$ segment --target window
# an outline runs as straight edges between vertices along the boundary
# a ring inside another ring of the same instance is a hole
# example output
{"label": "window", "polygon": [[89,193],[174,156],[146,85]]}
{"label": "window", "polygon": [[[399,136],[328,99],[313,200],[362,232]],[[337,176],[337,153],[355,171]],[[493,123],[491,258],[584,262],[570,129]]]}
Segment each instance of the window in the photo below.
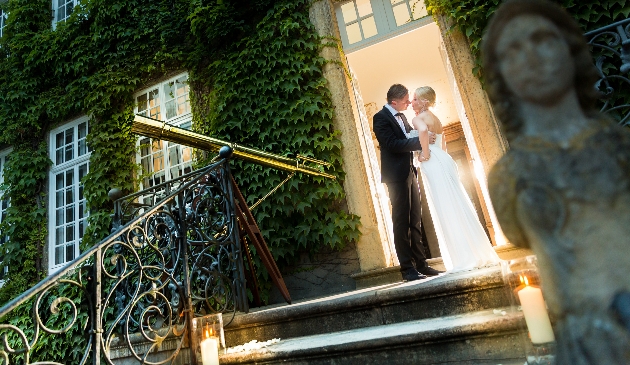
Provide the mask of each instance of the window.
{"label": "window", "polygon": [[374,36],[378,33],[372,7],[369,0],[353,0],[353,1],[346,3],[341,6],[341,12],[349,44],[356,43],[360,41]]}
{"label": "window", "polygon": [[[346,51],[352,51],[373,44],[386,38],[394,36],[428,23],[432,21],[427,15],[424,0],[353,0],[336,5],[336,15],[342,39],[343,46]],[[419,22],[415,22],[419,19],[423,20]]]}
{"label": "window", "polygon": [[399,27],[412,21],[413,20],[419,19],[427,15],[426,7],[423,0],[391,0],[392,10],[395,22],[397,27]]}
{"label": "window", "polygon": [[[4,168],[7,161],[10,150],[6,150],[1,152],[0,153],[0,184],[4,183]],[[0,222],[4,221],[6,217],[7,209],[9,206],[9,199],[0,199]],[[5,267],[0,268],[0,284],[4,280],[8,271],[8,266],[3,266]],[[8,240],[8,236],[4,235],[0,232],[0,249]],[[0,260],[2,260],[2,253],[6,251],[2,250],[0,253]]]}
{"label": "window", "polygon": [[53,18],[53,27],[55,27],[57,23],[63,22],[67,20],[71,15],[73,11],[75,6],[79,4],[77,0],[52,0]]}
{"label": "window", "polygon": [[0,36],[1,38],[4,34],[4,29],[6,25],[7,21],[8,15],[4,10],[0,9]]}
{"label": "window", "polygon": [[[190,107],[188,79],[187,75],[180,75],[141,92],[136,95],[136,113],[145,116],[163,121],[185,129],[191,129],[192,117]],[[143,188],[148,188],[192,171],[192,148],[168,142],[144,137],[140,137],[139,141],[140,147],[140,154],[139,158],[143,173]]]}
{"label": "window", "polygon": [[88,214],[81,179],[88,173],[90,152],[86,144],[86,139],[89,129],[87,117],[83,117],[71,123],[51,131],[50,138],[51,153],[53,164],[50,175],[49,230],[49,271],[54,272],[76,257],[79,253],[79,244],[85,232]]}

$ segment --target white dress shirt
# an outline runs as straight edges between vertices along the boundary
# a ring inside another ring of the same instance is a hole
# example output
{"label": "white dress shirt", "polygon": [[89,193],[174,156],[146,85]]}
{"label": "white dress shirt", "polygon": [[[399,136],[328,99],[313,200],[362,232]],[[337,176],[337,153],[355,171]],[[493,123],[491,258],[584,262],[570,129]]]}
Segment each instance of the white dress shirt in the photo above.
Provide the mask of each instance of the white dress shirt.
{"label": "white dress shirt", "polygon": [[394,117],[398,122],[399,125],[404,134],[407,135],[407,132],[402,119],[400,116],[396,116],[397,113],[399,113],[398,111],[394,109],[391,105],[387,104],[384,106],[391,112]]}

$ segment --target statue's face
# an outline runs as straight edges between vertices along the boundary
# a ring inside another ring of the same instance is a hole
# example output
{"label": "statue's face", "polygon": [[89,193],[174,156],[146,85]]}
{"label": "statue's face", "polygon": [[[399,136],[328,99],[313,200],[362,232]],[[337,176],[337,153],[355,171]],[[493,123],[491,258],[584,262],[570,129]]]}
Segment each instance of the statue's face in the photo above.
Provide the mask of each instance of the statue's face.
{"label": "statue's face", "polygon": [[500,71],[509,89],[519,98],[536,104],[553,105],[567,92],[573,87],[574,69],[574,64],[569,48],[560,31],[552,22],[543,17],[536,15],[523,15],[515,18],[507,23],[502,34],[497,41],[496,52]]}

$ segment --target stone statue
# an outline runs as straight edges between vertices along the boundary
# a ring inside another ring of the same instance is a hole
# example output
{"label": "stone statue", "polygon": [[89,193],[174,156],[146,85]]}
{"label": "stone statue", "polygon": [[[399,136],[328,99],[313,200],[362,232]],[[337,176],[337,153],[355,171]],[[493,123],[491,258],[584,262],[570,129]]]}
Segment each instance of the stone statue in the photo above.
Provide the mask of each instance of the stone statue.
{"label": "stone statue", "polygon": [[597,112],[594,108],[597,92],[594,87],[597,75],[588,47],[576,22],[559,6],[543,0],[508,0],[502,4],[493,16],[483,42],[484,68],[489,96],[511,149],[493,168],[488,179],[491,197],[502,229],[510,242],[518,246],[531,248],[537,255],[547,303],[555,321],[557,344],[557,363],[562,365],[611,364],[630,364],[630,132]]}

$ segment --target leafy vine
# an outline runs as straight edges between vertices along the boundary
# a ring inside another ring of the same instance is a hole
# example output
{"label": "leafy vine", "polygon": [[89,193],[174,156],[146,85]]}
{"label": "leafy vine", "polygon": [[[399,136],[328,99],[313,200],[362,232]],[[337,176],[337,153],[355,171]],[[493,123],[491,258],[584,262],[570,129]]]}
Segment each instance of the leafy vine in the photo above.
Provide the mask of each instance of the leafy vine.
{"label": "leafy vine", "polygon": [[[489,19],[500,4],[501,0],[425,0],[428,13],[434,15],[442,14],[452,21],[452,27],[457,29],[463,33],[469,41],[470,50],[477,61],[472,72],[482,79],[483,73],[480,58],[480,49],[483,33]],[[630,13],[630,7],[627,0],[580,1],[572,0],[553,0],[557,3],[566,8],[578,21],[584,32],[596,29],[628,17]]]}
{"label": "leafy vine", "polygon": [[[0,230],[10,238],[0,249],[4,252],[0,266],[9,266],[9,273],[0,292],[0,303],[20,294],[47,275],[48,199],[50,160],[48,143],[50,130],[82,115],[89,115],[88,145],[91,150],[89,171],[82,181],[89,211],[89,224],[80,248],[93,245],[109,233],[111,208],[107,193],[114,186],[128,193],[138,190],[138,166],[136,162],[136,137],[130,133],[134,105],[133,92],[182,70],[189,71],[194,130],[276,153],[299,153],[332,162],[331,172],[339,178],[335,181],[306,177],[294,178],[254,212],[272,252],[281,265],[292,262],[303,251],[315,252],[326,244],[337,249],[359,237],[359,218],[346,212],[340,142],[332,124],[333,109],[322,68],[327,61],[319,56],[322,44],[308,18],[309,0],[286,1],[260,0],[233,1],[185,0],[82,0],[68,20],[51,28],[50,0],[9,0],[0,6],[8,15],[0,45],[0,146],[14,146],[4,172],[3,196],[12,202]],[[251,204],[285,177],[282,172],[236,161],[233,165],[236,179]],[[79,328],[63,337],[50,337],[41,348],[34,349],[34,358],[73,363],[77,358],[68,344],[78,341],[82,334]],[[11,323],[25,323],[30,319],[28,310],[20,310],[9,319]],[[266,279],[266,272],[260,269],[259,278]]]}

